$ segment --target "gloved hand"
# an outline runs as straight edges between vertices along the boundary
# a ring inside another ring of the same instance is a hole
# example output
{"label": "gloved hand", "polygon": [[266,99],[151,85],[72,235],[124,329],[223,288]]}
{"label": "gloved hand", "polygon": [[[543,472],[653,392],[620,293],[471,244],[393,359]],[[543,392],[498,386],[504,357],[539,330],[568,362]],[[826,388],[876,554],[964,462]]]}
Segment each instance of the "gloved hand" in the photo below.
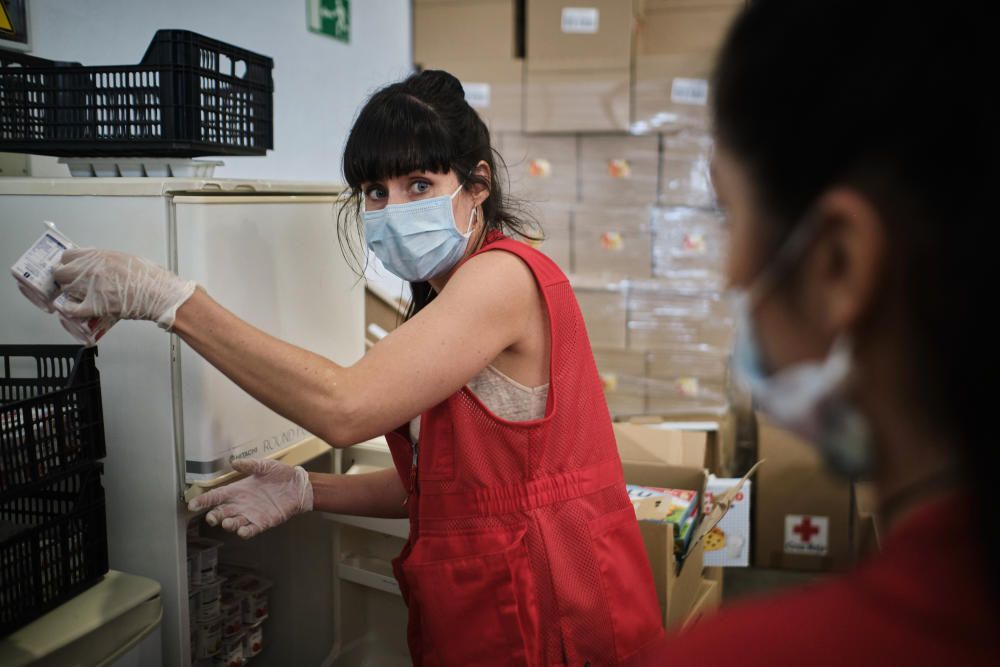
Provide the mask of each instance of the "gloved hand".
{"label": "gloved hand", "polygon": [[60,312],[69,317],[83,320],[108,316],[120,319],[153,320],[162,328],[170,330],[174,323],[177,309],[192,296],[197,286],[195,282],[183,280],[171,272],[147,260],[118,252],[92,249],[70,249],[63,252],[62,265],[54,274],[54,279],[70,302],[59,307]]}
{"label": "gloved hand", "polygon": [[300,466],[293,467],[275,460],[267,459],[239,459],[232,462],[233,469],[250,476],[194,498],[188,505],[189,510],[196,511],[210,507],[215,507],[206,514],[206,522],[213,527],[221,522],[222,528],[247,539],[282,523],[297,514],[313,510],[313,490],[306,471]]}

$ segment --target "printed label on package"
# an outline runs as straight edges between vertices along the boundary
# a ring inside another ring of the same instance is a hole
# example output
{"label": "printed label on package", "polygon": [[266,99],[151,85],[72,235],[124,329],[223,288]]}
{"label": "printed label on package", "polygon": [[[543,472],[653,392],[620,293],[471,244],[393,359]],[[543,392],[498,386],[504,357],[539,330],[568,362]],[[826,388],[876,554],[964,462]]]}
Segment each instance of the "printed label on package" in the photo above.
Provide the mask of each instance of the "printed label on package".
{"label": "printed label on package", "polygon": [[464,82],[462,83],[467,103],[474,108],[489,108],[491,100],[491,86],[487,83],[470,83]]}
{"label": "printed label on package", "polygon": [[599,11],[597,8],[579,7],[565,7],[562,9],[561,22],[561,28],[563,33],[575,34],[593,34],[598,32],[599,28]]}
{"label": "printed label on package", "polygon": [[827,556],[829,547],[829,518],[824,516],[792,515],[785,515],[785,529],[784,552],[790,554],[797,554],[821,556]]}
{"label": "printed label on package", "polygon": [[673,78],[671,88],[671,101],[676,104],[683,104],[703,106],[707,105],[709,90],[709,85],[707,80],[702,79],[680,78]]}

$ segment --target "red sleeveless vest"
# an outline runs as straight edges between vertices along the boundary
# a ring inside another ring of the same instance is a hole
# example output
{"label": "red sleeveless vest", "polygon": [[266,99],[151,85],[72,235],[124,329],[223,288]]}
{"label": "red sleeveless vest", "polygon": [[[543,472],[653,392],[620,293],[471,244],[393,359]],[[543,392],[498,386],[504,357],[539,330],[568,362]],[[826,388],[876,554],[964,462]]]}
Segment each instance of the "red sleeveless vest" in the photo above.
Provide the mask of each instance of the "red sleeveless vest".
{"label": "red sleeveless vest", "polygon": [[545,418],[526,422],[509,422],[494,415],[466,387],[422,415],[419,442],[412,446],[405,425],[386,436],[398,471],[409,494],[410,538],[393,566],[409,611],[408,639],[414,664],[452,667],[478,665],[616,665],[663,633],[650,567],[625,486],[608,410],[580,311],[566,276],[548,257],[518,241],[500,237],[479,251],[507,251],[519,257],[533,272],[548,311],[551,341],[550,387]]}

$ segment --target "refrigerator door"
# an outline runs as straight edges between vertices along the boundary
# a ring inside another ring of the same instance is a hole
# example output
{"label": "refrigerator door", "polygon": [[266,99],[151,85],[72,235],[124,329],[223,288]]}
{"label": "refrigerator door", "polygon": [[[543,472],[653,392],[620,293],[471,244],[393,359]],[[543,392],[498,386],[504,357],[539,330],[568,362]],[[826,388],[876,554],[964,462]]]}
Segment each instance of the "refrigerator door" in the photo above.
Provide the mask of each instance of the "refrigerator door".
{"label": "refrigerator door", "polygon": [[[107,449],[103,473],[111,568],[154,579],[160,583],[164,611],[162,629],[164,638],[187,634],[187,624],[180,619],[182,598],[186,609],[186,580],[182,578],[186,549],[178,489],[183,480],[178,479],[171,386],[171,337],[147,322],[119,322],[100,342],[97,362],[101,375]],[[82,246],[110,248],[142,256],[160,264],[168,264],[168,209],[161,195],[113,196],[96,195],[89,191],[48,187],[25,178],[0,183],[0,338],[0,343],[75,344],[74,340],[61,328],[56,317],[38,309],[22,296],[7,270],[42,233],[42,220],[53,220],[70,239]],[[179,664],[176,649],[164,642],[164,665]]]}
{"label": "refrigerator door", "polygon": [[[357,360],[363,352],[363,287],[347,267],[335,236],[333,185],[227,181],[183,181],[179,179],[10,179],[0,179],[0,267],[6,271],[42,233],[41,220],[52,220],[77,244],[114,249],[145,257],[202,283],[221,303],[269,333],[346,364]],[[193,451],[208,451],[207,460],[225,457],[230,446],[278,435],[278,444],[302,435],[283,419],[258,405],[198,359],[195,353],[148,322],[119,322],[99,343],[107,443],[104,479],[111,567],[154,579],[161,584],[163,664],[190,665],[185,527],[191,516],[180,501],[185,440]],[[335,569],[331,523],[311,514],[296,518],[248,542],[211,532],[226,540],[223,557],[258,568],[274,581],[265,651],[254,660],[261,665],[321,664],[334,643]],[[68,344],[74,342],[53,317],[37,309],[21,295],[12,277],[0,280],[0,343]],[[311,463],[314,469],[330,469],[329,456]]]}
{"label": "refrigerator door", "polygon": [[[363,301],[358,298],[359,282],[342,258],[336,228],[334,196],[175,196],[177,272],[205,286],[212,296],[241,318],[271,335],[345,365],[355,363],[363,353]],[[199,356],[186,349],[180,354],[180,406],[183,414],[186,481],[208,480],[229,471],[232,458],[268,456],[310,436],[301,428],[258,403]]]}

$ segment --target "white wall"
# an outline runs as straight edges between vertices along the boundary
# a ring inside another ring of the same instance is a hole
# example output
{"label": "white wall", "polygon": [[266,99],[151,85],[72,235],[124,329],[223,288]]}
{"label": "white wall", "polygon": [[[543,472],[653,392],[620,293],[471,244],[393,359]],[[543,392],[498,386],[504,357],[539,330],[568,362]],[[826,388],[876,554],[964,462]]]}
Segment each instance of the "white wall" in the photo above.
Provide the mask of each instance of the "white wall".
{"label": "white wall", "polygon": [[[215,172],[218,177],[341,181],[341,152],[356,111],[370,93],[386,83],[404,77],[412,67],[411,0],[354,0],[351,4],[351,41],[350,45],[307,31],[305,0],[29,0],[29,29],[33,55],[51,59],[77,61],[87,65],[137,65],[157,28],[188,29],[274,58],[274,149],[265,157],[222,157],[225,167]],[[68,175],[68,171],[52,159],[33,158],[32,171],[35,176]]]}

